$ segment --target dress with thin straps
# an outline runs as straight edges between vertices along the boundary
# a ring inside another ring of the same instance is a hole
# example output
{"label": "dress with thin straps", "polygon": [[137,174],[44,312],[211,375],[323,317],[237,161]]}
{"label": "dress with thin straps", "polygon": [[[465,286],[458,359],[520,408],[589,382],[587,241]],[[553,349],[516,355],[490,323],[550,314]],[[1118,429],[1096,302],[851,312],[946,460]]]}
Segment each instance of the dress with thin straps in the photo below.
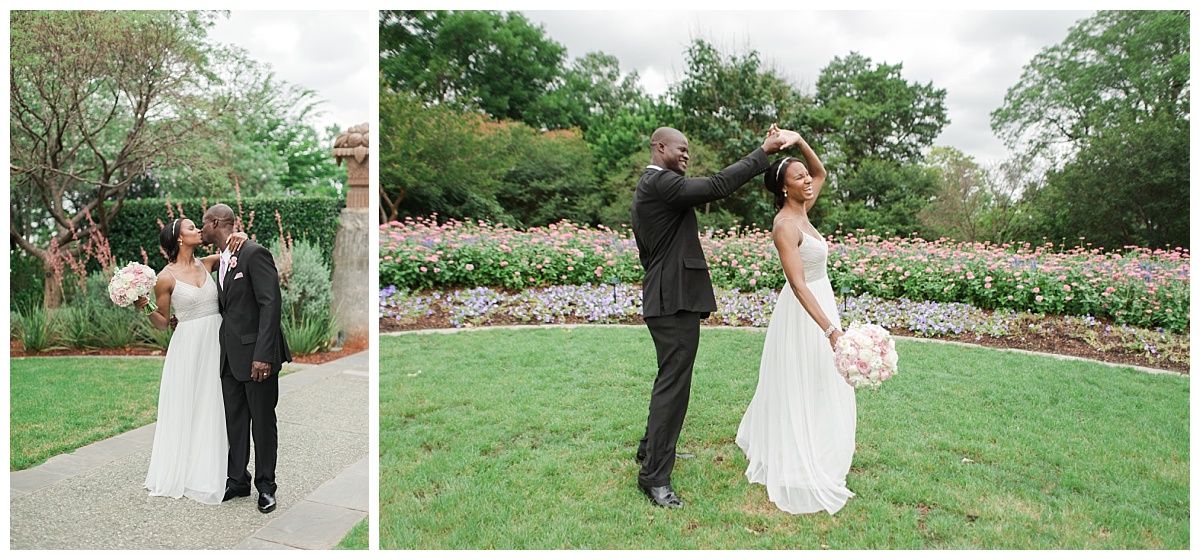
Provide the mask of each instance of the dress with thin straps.
{"label": "dress with thin straps", "polygon": [[219,310],[216,282],[206,273],[199,287],[181,280],[168,270],[163,271],[175,278],[175,287],[171,296],[172,309],[179,322],[170,341],[163,367],[153,448],[145,485],[151,496],[187,497],[205,504],[220,504],[224,495],[228,448],[219,366],[220,352],[219,333],[222,320]]}
{"label": "dress with thin straps", "polygon": [[[789,513],[838,512],[854,494],[845,486],[855,447],[856,407],[854,391],[836,371],[831,347],[821,328],[796,298],[790,284],[786,284],[780,293],[767,330],[756,391],[738,429],[736,441],[745,453],[749,463],[745,474],[750,483],[765,485],[768,499]],[[806,284],[827,317],[840,328],[835,297],[827,272],[828,245],[824,239],[807,233],[797,224],[802,236],[798,249],[803,265]]]}

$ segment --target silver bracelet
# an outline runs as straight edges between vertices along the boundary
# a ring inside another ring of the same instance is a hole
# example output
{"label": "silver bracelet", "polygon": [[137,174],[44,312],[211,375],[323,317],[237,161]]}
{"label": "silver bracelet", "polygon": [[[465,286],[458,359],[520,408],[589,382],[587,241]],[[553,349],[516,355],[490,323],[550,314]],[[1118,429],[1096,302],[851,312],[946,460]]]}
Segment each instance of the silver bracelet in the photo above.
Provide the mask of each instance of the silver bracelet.
{"label": "silver bracelet", "polygon": [[831,324],[832,325],[823,332],[824,337],[829,338],[834,330],[835,330],[835,326]]}

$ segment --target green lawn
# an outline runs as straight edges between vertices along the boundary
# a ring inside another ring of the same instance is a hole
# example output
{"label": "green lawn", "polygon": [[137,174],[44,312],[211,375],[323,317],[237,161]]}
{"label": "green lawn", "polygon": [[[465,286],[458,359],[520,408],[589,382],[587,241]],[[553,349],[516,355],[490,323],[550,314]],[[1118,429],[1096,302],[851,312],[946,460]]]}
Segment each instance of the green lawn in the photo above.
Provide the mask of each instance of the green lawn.
{"label": "green lawn", "polygon": [[367,550],[369,547],[369,517],[359,522],[355,527],[351,529],[339,544],[334,547],[335,550]]}
{"label": "green lawn", "polygon": [[[91,357],[10,358],[10,470],[21,470],[35,466],[49,458],[148,424],[156,420],[159,385],[163,364],[163,359]],[[285,368],[281,377],[292,371]]]}
{"label": "green lawn", "polygon": [[1036,356],[915,341],[899,341],[900,373],[878,390],[859,390],[857,449],[847,486],[858,494],[837,514],[789,515],[769,503],[764,487],[745,482],[746,460],[734,442],[738,424],[755,388],[764,332],[703,329],[689,412],[679,447],[697,458],[677,462],[673,484],[688,506],[674,512],[653,507],[636,489],[635,445],[644,428],[654,362],[653,345],[645,328],[581,328],[382,336],[380,343],[380,546],[385,549],[476,548],[876,549],[1189,548],[1189,378]]}
{"label": "green lawn", "polygon": [[72,357],[68,358],[10,358],[10,470],[21,470],[37,465],[51,457],[150,423],[156,420],[158,390],[163,364],[162,359]]}

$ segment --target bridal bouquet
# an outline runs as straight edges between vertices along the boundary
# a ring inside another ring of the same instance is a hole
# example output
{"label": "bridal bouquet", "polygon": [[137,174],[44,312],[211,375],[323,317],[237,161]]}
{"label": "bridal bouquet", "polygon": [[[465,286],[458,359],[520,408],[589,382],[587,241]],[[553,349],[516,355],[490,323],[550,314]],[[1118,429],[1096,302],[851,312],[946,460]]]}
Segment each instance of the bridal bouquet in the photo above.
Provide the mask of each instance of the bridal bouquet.
{"label": "bridal bouquet", "polygon": [[142,309],[147,315],[154,312],[157,308],[152,296],[157,277],[153,269],[146,265],[131,262],[115,273],[108,286],[108,292],[111,300],[119,306],[124,307],[131,305],[141,296],[147,296],[148,304]]}
{"label": "bridal bouquet", "polygon": [[835,351],[835,367],[848,383],[855,388],[865,386],[877,386],[894,375],[897,371],[898,355],[895,349],[895,343],[888,332],[880,326],[872,324],[860,325],[854,322],[837,341]]}

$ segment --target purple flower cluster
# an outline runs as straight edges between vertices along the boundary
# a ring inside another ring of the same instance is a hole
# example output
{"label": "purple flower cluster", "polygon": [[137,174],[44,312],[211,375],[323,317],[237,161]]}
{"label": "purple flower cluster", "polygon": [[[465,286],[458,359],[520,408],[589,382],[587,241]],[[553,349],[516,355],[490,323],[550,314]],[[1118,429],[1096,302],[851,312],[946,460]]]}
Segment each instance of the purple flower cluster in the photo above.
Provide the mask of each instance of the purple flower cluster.
{"label": "purple flower cluster", "polygon": [[725,325],[734,326],[743,326],[764,327],[768,326],[772,315],[779,292],[774,290],[764,288],[756,291],[742,293],[736,288],[725,290],[717,288],[716,293],[718,310],[712,317]]}
{"label": "purple flower cluster", "polygon": [[996,337],[1010,334],[1012,327],[1018,323],[1019,314],[1009,310],[999,310],[990,312],[962,303],[917,302],[905,299],[889,300],[866,294],[845,298],[839,307],[843,325],[855,322],[876,324],[888,329],[902,327],[922,336],[932,337],[950,335],[975,334],[977,340],[984,335]]}
{"label": "purple flower cluster", "polygon": [[589,283],[582,285],[556,286],[538,289],[530,289],[511,298],[507,312],[512,316],[525,321],[537,323],[566,323],[568,318],[580,319],[592,323],[618,323],[626,321],[641,312],[642,296],[640,288],[625,284],[602,285],[594,286]]}
{"label": "purple flower cluster", "polygon": [[432,316],[434,312],[434,305],[441,297],[441,292],[434,292],[427,296],[422,296],[412,293],[406,289],[399,289],[394,286],[390,286],[379,291],[379,302],[380,316],[384,318],[400,319],[405,317]]}
{"label": "purple flower cluster", "polygon": [[462,290],[445,295],[442,299],[444,303],[443,308],[448,310],[450,315],[449,320],[454,327],[459,328],[467,324],[477,325],[489,322],[491,317],[505,305],[508,296],[502,293],[486,287],[478,287],[473,289]]}

